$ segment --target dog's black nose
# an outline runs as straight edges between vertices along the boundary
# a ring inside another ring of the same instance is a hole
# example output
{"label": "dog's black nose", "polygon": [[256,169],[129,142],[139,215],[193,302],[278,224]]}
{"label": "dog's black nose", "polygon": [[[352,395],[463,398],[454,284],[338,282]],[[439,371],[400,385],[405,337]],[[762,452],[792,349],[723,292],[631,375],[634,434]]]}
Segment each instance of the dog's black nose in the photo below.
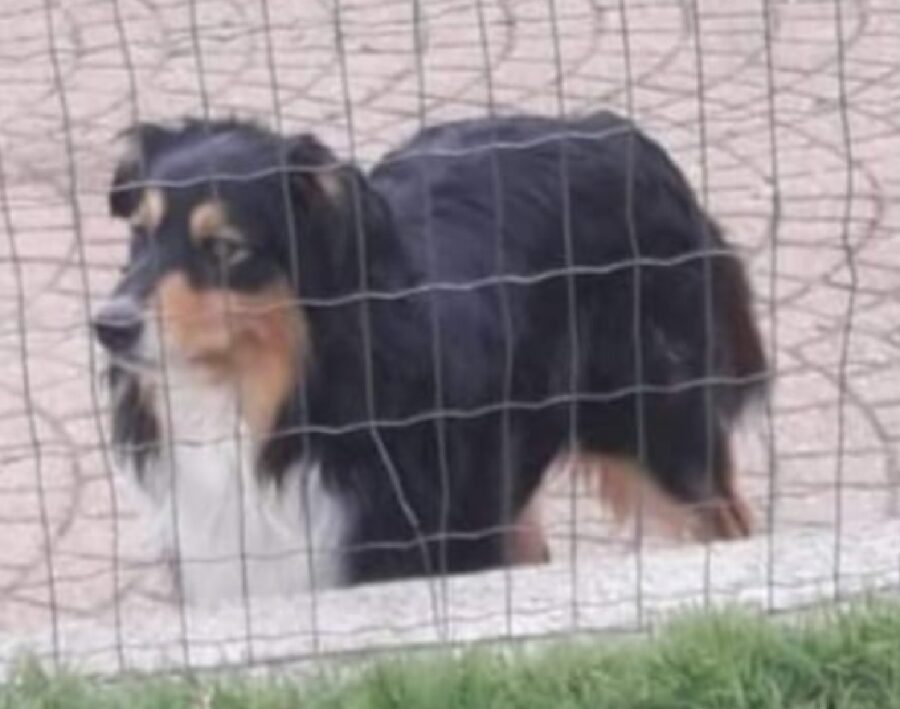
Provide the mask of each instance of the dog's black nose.
{"label": "dog's black nose", "polygon": [[96,337],[103,346],[112,353],[124,353],[133,347],[141,334],[142,326],[141,312],[137,304],[129,299],[120,298],[110,301],[93,318],[92,324]]}

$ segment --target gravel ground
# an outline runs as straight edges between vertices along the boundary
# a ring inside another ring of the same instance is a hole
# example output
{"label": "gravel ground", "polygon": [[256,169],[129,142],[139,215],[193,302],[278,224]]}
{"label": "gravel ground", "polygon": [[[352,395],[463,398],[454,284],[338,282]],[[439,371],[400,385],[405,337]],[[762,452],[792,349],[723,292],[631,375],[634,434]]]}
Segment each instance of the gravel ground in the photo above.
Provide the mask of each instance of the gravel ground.
{"label": "gravel ground", "polygon": [[[418,3],[393,0],[326,1],[152,0],[4,0],[0,13],[0,511],[0,665],[21,645],[62,654],[100,668],[290,657],[372,646],[607,627],[634,628],[675,601],[737,598],[777,607],[875,584],[898,584],[898,439],[900,432],[899,250],[889,241],[900,221],[900,13],[891,0],[798,0],[789,2],[638,0],[626,4],[588,0],[434,0]],[[122,229],[106,217],[105,190],[116,153],[113,136],[130,121],[193,114],[252,116],[285,130],[315,130],[339,151],[367,162],[425,122],[484,113],[495,110],[579,111],[602,106],[628,111],[670,149],[745,255],[756,286],[758,310],[780,377],[772,406],[740,433],[741,476],[763,528],[754,540],[704,550],[648,538],[637,545],[632,527],[615,528],[593,502],[571,495],[563,476],[548,494],[553,565],[433,584],[413,583],[200,613],[172,607],[160,564],[147,552],[129,500],[117,493],[104,451],[103,400],[94,386],[97,353],[88,340],[86,316],[115,279],[123,254]]]}

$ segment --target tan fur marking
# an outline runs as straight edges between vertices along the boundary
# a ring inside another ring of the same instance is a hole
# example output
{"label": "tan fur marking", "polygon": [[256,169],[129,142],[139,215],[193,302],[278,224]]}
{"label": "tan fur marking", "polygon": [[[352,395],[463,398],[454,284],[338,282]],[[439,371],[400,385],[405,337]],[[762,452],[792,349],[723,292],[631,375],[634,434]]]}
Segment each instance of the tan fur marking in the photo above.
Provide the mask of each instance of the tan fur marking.
{"label": "tan fur marking", "polygon": [[155,231],[162,221],[165,214],[166,206],[166,200],[164,192],[160,189],[155,187],[148,187],[143,192],[139,204],[130,219],[133,225],[144,229],[149,232]]}
{"label": "tan fur marking", "polygon": [[239,241],[241,237],[238,231],[229,224],[225,206],[219,201],[211,200],[200,204],[191,211],[189,222],[190,237],[197,243],[214,236],[218,238],[229,238]]}
{"label": "tan fur marking", "polygon": [[541,490],[537,490],[529,502],[519,515],[512,529],[508,532],[507,541],[507,562],[511,565],[535,565],[549,562],[549,551],[543,529],[541,509]]}
{"label": "tan fur marking", "polygon": [[754,525],[753,516],[749,506],[735,490],[729,473],[728,491],[722,499],[711,503],[703,507],[699,512],[701,527],[699,535],[702,539],[735,539],[747,537],[752,533]]}
{"label": "tan fur marking", "polygon": [[659,523],[664,533],[679,537],[689,534],[693,521],[692,516],[686,507],[679,504],[659,488],[636,462],[625,458],[584,454],[579,454],[574,461],[576,473],[586,481],[590,492],[599,496],[609,507],[618,522],[644,514],[644,519]]}
{"label": "tan fur marking", "polygon": [[692,506],[678,502],[658,486],[636,461],[621,457],[580,454],[574,458],[576,473],[587,482],[590,491],[606,502],[619,522],[643,513],[645,521],[659,523],[662,532],[680,538],[691,538],[703,541],[740,538],[749,535],[752,526],[749,509],[733,489],[727,490],[725,499],[711,500],[707,503]]}
{"label": "tan fur marking", "polygon": [[238,392],[244,417],[256,434],[262,436],[270,431],[279,407],[295,384],[308,355],[307,326],[287,285],[281,283],[254,294],[242,294],[220,289],[199,291],[192,288],[183,274],[175,273],[164,278],[157,290],[155,301],[163,320],[165,346],[178,358],[201,369],[214,381],[235,386]]}

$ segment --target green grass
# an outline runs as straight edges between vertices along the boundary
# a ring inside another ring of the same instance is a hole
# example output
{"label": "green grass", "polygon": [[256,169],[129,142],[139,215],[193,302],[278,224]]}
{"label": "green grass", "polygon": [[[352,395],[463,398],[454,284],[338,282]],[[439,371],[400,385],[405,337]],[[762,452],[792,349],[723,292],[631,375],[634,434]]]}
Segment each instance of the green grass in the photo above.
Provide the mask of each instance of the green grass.
{"label": "green grass", "polygon": [[284,674],[277,680],[234,675],[187,679],[144,679],[133,677],[104,683],[67,676],[51,678],[32,663],[26,663],[13,681],[0,689],[1,709],[182,709],[539,709],[706,709],[710,708],[747,709],[900,709],[900,604],[872,603],[838,614],[779,623],[734,613],[687,617],[672,624],[658,637],[649,641],[585,640],[508,652],[477,650],[452,656],[385,660],[349,676],[297,684]]}

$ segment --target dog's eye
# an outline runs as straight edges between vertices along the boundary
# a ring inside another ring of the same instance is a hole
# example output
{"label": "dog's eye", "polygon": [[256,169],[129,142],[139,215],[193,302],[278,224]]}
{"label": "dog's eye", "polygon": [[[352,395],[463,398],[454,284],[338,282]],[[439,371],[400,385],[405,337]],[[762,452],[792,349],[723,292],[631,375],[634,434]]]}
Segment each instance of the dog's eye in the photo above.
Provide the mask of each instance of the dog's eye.
{"label": "dog's eye", "polygon": [[251,253],[251,249],[245,244],[232,238],[209,238],[204,243],[204,250],[222,267],[229,268],[237,266],[248,258]]}

